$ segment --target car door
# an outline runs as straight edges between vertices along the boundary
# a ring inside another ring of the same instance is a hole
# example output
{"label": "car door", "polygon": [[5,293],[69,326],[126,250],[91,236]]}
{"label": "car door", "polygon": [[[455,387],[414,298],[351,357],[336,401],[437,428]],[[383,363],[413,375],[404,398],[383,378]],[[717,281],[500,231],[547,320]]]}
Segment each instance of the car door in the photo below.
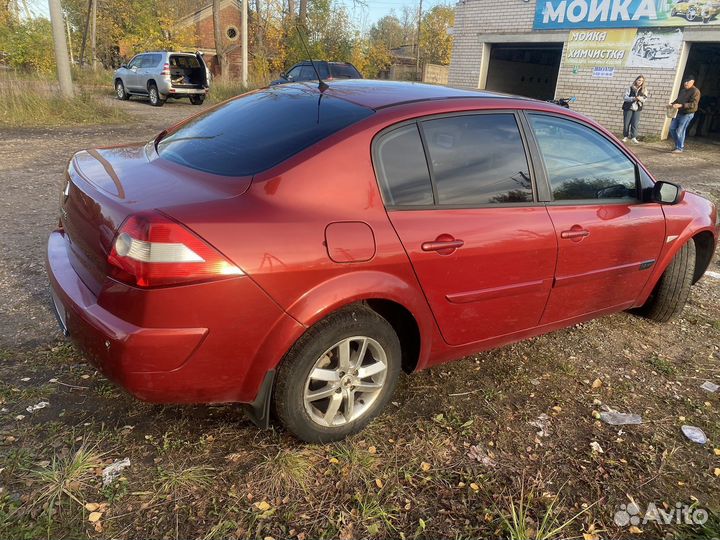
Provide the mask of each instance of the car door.
{"label": "car door", "polygon": [[544,205],[536,200],[533,177],[517,116],[513,111],[463,114],[430,118],[403,124],[383,132],[374,144],[373,159],[388,215],[408,255],[445,340],[454,345],[479,341],[527,329],[538,324],[551,287],[556,260],[557,243],[553,227]]}
{"label": "car door", "polygon": [[555,322],[609,309],[623,309],[632,305],[648,279],[665,240],[664,214],[659,204],[642,201],[644,189],[636,163],[610,139],[596,129],[579,121],[558,116],[532,113],[527,116],[540,152],[552,200],[546,204],[556,231],[558,246],[558,259],[553,288],[542,320],[542,324]]}
{"label": "car door", "polygon": [[159,64],[163,56],[159,54],[145,54],[143,59],[137,70],[137,78],[136,83],[139,91],[147,91],[148,81],[156,77],[156,68]]}
{"label": "car door", "polygon": [[136,55],[128,64],[124,76],[126,89],[133,91],[137,91],[137,71],[139,67],[142,62],[144,55]]}

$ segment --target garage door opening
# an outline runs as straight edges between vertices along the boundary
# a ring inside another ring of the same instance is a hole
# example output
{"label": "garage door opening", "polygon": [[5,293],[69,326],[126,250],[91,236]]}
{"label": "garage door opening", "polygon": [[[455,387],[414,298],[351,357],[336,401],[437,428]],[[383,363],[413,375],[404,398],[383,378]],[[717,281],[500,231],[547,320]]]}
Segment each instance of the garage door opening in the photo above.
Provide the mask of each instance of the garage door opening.
{"label": "garage door opening", "polygon": [[720,43],[692,43],[689,54],[683,78],[689,74],[693,74],[696,79],[696,86],[701,90],[701,98],[698,112],[695,115],[688,129],[688,136],[703,137],[720,141]]}
{"label": "garage door opening", "polygon": [[562,43],[516,43],[514,44],[495,44],[491,46],[490,60],[488,66],[486,89],[529,97],[544,100],[553,99],[557,82],[562,53]]}

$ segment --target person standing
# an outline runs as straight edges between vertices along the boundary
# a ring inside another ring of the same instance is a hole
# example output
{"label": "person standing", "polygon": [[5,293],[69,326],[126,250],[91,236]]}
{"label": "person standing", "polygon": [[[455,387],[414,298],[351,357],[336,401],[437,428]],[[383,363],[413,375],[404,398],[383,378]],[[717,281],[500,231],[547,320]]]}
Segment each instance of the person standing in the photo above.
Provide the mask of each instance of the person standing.
{"label": "person standing", "polygon": [[626,91],[622,108],[623,112],[623,142],[627,142],[629,137],[633,143],[638,144],[637,136],[640,116],[644,103],[648,96],[644,75],[639,75]]}
{"label": "person standing", "polygon": [[677,115],[672,121],[670,128],[670,134],[675,144],[675,149],[671,152],[678,154],[683,152],[686,133],[689,124],[698,108],[701,94],[698,88],[694,86],[695,80],[694,75],[688,75],[683,80],[683,87],[680,91],[676,100],[668,104],[677,110]]}

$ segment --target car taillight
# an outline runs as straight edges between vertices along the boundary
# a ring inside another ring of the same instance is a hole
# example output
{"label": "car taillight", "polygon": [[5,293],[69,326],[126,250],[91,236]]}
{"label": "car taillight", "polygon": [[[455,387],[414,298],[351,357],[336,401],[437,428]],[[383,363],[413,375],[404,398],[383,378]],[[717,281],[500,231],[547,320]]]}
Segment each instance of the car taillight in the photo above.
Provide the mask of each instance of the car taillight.
{"label": "car taillight", "polygon": [[231,276],[243,275],[243,271],[228,260],[214,248],[184,226],[159,213],[143,212],[128,217],[119,229],[108,258],[110,276],[116,280],[140,287],[154,287],[214,280]]}
{"label": "car taillight", "polygon": [[166,77],[170,77],[170,72],[169,63],[165,63],[161,72],[161,75]]}

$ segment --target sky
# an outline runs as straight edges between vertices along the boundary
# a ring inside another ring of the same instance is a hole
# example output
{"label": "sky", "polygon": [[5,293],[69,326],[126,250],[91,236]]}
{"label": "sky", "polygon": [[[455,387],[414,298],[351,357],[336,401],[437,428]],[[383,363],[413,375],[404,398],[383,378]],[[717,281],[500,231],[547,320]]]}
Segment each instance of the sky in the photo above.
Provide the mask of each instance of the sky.
{"label": "sky", "polygon": [[[395,14],[400,17],[404,6],[410,7],[416,12],[418,8],[418,0],[336,0],[347,8],[351,18],[360,32],[364,32],[368,31],[372,24],[381,18],[390,14],[394,10]],[[49,17],[49,10],[47,0],[27,0],[30,11],[35,15]],[[436,5],[450,3],[449,0],[423,0],[423,13]]]}

